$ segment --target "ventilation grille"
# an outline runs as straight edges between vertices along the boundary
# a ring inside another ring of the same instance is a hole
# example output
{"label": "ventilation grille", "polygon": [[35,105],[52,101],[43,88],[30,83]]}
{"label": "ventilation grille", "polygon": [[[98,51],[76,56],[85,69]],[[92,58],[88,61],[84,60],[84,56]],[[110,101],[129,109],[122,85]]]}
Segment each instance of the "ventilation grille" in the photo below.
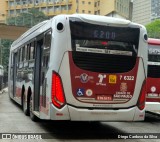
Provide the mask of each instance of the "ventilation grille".
{"label": "ventilation grille", "polygon": [[120,73],[127,72],[131,70],[132,70],[136,63],[136,57],[128,56],[115,55],[103,54],[92,53],[84,52],[79,52],[73,51],[72,53],[73,57],[73,60],[76,65],[80,68],[86,70],[94,72],[109,73]]}
{"label": "ventilation grille", "polygon": [[148,65],[148,77],[155,78],[160,78],[160,66],[154,65]]}

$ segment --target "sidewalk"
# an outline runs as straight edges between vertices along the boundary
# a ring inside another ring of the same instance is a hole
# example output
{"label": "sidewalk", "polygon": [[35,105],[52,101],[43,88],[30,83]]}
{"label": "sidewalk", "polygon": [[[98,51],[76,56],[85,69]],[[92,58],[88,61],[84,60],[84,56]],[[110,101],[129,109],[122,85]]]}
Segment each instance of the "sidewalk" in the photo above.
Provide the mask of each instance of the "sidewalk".
{"label": "sidewalk", "polygon": [[1,90],[0,89],[0,94],[5,93],[3,92],[8,92],[8,87],[5,88]]}

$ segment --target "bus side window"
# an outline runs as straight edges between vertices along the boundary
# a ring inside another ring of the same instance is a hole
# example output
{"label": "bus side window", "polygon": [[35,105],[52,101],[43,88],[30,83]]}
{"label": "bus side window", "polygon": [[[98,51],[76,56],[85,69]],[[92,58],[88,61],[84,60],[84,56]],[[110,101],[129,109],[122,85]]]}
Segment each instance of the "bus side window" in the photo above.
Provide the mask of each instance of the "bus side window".
{"label": "bus side window", "polygon": [[24,57],[23,61],[26,61],[27,59],[27,45],[25,45],[23,51],[24,51],[23,55],[24,53]]}
{"label": "bus side window", "polygon": [[46,33],[45,36],[44,42],[43,53],[43,57],[42,66],[48,68],[49,66],[49,59],[51,44],[51,31],[50,31]]}
{"label": "bus side window", "polygon": [[31,60],[35,58],[35,42],[33,42],[30,44],[29,51],[29,60]]}
{"label": "bus side window", "polygon": [[24,57],[25,49],[26,48],[22,47],[20,49],[20,62],[23,62],[24,61]]}
{"label": "bus side window", "polygon": [[27,45],[27,60],[30,60],[30,51],[31,43]]}
{"label": "bus side window", "polygon": [[29,59],[29,52],[30,44],[26,44],[28,45],[25,45],[25,54],[24,61],[28,61]]}

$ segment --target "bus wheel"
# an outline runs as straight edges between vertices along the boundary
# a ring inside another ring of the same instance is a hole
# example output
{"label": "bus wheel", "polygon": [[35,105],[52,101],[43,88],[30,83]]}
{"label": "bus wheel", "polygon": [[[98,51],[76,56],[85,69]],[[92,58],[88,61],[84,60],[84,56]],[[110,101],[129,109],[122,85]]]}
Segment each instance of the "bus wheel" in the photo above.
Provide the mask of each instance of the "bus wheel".
{"label": "bus wheel", "polygon": [[23,95],[23,107],[22,105],[24,114],[28,116],[29,114],[29,110],[27,108],[27,103],[29,103],[25,101],[25,95]]}
{"label": "bus wheel", "polygon": [[29,112],[31,120],[36,122],[37,121],[37,117],[33,114],[33,107],[32,100],[32,96],[30,96],[29,111]]}

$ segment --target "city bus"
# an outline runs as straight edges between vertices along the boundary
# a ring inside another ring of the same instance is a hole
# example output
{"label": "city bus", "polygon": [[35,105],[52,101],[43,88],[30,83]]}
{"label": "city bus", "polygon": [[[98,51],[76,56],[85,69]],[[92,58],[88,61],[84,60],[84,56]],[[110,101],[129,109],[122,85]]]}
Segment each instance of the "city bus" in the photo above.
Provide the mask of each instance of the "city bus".
{"label": "city bus", "polygon": [[159,113],[160,111],[160,87],[158,82],[160,81],[160,39],[149,38],[148,41],[148,67],[147,84],[147,88],[146,105],[146,111],[152,112],[155,113]]}
{"label": "city bus", "polygon": [[145,27],[141,25],[133,23],[128,20],[119,19],[111,17],[82,14],[75,14],[71,15],[58,15],[33,27],[12,43],[10,50],[9,69],[9,79],[8,83],[9,89],[9,97],[21,105],[25,114],[30,116],[32,120],[40,119],[53,120],[86,121],[143,121],[145,116],[146,79],[147,73],[147,59],[148,55],[147,42],[147,33]]}

